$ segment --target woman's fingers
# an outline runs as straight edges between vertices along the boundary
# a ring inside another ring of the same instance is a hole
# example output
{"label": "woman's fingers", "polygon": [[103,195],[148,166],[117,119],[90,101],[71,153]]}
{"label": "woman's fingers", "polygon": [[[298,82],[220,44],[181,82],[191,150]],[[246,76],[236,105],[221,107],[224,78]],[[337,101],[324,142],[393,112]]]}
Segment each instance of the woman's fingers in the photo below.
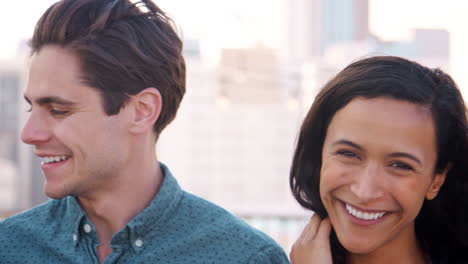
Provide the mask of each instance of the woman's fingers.
{"label": "woman's fingers", "polygon": [[298,239],[293,246],[290,254],[291,264],[307,264],[312,263],[331,264],[332,262],[331,254],[329,237],[331,229],[331,224],[328,218],[321,220],[318,215],[314,214],[314,215],[306,226]]}
{"label": "woman's fingers", "polygon": [[325,219],[321,221],[317,231],[316,238],[321,241],[327,240],[327,241],[329,245],[329,238],[331,230],[331,223],[329,219],[330,218],[325,218]]}
{"label": "woman's fingers", "polygon": [[[331,223],[328,217],[320,222],[320,224],[318,228],[317,233],[314,239],[315,247],[317,251],[324,252],[329,252],[330,262],[328,263],[332,263],[331,254],[330,238],[329,240],[331,229]],[[322,259],[322,261],[326,261],[324,260]],[[322,263],[326,263],[328,262],[324,262]]]}
{"label": "woman's fingers", "polygon": [[313,240],[316,234],[321,221],[320,217],[316,214],[314,214],[311,218],[301,234],[300,238],[302,243],[308,243]]}

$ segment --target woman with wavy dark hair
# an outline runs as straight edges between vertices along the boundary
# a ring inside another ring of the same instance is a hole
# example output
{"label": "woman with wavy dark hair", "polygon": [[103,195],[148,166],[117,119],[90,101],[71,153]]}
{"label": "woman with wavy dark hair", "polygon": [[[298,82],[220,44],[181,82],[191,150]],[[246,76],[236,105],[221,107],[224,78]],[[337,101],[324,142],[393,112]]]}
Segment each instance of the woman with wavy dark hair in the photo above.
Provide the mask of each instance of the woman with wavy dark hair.
{"label": "woman with wavy dark hair", "polygon": [[318,263],[467,263],[466,251],[468,247],[468,145],[467,110],[459,89],[450,76],[438,69],[430,69],[412,61],[392,56],[378,56],[359,60],[346,67],[324,86],[316,98],[301,127],[290,174],[290,186],[295,197],[302,206],[313,211],[314,215],[293,247],[290,256],[293,264]]}

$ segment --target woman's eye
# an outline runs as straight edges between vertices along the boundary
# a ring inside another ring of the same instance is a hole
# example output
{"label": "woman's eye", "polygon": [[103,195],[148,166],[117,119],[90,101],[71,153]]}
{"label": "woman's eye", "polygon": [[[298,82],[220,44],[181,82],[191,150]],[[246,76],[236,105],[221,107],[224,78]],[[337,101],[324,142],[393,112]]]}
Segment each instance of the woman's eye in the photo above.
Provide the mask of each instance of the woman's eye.
{"label": "woman's eye", "polygon": [[395,162],[391,164],[391,168],[392,167],[399,169],[411,171],[414,169],[412,167],[404,163],[400,162]]}
{"label": "woman's eye", "polygon": [[358,157],[357,154],[356,154],[353,152],[352,151],[340,150],[341,151],[337,151],[337,154],[342,156],[350,158],[354,158]]}

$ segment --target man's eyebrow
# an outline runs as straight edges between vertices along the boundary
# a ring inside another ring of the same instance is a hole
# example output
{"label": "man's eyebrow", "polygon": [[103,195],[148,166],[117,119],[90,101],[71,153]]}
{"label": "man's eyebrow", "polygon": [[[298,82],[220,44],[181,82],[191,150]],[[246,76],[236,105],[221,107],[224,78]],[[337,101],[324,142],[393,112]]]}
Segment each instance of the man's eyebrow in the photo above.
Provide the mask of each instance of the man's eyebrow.
{"label": "man's eyebrow", "polygon": [[421,165],[422,163],[418,158],[411,154],[403,152],[394,152],[396,153],[392,153],[387,156],[392,157],[404,157],[412,160],[420,164]]}
{"label": "man's eyebrow", "polygon": [[[39,105],[53,104],[64,105],[75,105],[76,103],[72,101],[56,96],[48,96],[46,97],[41,97],[35,100],[35,102]],[[25,100],[30,104],[31,104],[31,100],[25,95],[24,96]]]}
{"label": "man's eyebrow", "polygon": [[349,140],[343,139],[341,139],[336,141],[332,144],[333,146],[337,145],[341,145],[341,144],[350,146],[357,149],[362,150],[364,149],[359,145]]}

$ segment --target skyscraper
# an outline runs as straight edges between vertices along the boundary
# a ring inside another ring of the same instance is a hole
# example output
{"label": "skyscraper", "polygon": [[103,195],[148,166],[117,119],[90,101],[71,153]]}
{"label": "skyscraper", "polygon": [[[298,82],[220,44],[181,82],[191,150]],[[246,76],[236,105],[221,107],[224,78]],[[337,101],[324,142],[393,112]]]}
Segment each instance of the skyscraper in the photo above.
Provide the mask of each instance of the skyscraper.
{"label": "skyscraper", "polygon": [[286,35],[287,47],[290,53],[289,57],[293,60],[300,60],[321,57],[329,46],[336,44],[366,40],[369,36],[369,22],[368,13],[369,11],[368,0],[291,0],[286,2],[288,11],[286,20],[288,24]]}

